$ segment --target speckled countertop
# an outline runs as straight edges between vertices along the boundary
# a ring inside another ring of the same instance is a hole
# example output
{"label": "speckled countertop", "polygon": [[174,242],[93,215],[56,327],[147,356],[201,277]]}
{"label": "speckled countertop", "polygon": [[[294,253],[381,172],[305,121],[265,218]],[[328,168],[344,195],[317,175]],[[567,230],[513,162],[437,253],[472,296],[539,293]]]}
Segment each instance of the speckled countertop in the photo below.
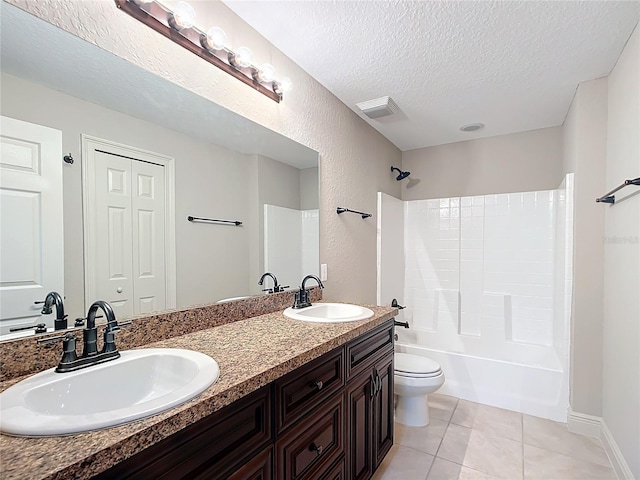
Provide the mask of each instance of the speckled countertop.
{"label": "speckled countertop", "polygon": [[[280,312],[266,314],[146,345],[140,348],[182,348],[196,350],[211,356],[219,363],[221,373],[218,381],[199,396],[184,404],[157,415],[118,427],[71,436],[43,438],[22,438],[0,435],[0,478],[5,479],[85,479],[101,472],[153,444],[312,360],[392,318],[398,310],[387,307],[369,307],[375,312],[372,318],[360,321],[338,324],[309,323],[289,319]],[[0,384],[2,390],[17,380],[12,380]]]}

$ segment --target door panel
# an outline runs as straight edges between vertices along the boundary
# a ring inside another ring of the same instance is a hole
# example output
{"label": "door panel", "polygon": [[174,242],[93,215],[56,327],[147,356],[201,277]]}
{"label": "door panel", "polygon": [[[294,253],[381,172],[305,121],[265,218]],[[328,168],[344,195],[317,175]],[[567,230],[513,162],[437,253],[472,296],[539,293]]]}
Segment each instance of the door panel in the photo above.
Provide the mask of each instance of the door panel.
{"label": "door panel", "polygon": [[95,252],[96,270],[96,298],[91,298],[90,301],[103,300],[111,304],[117,317],[134,315],[133,294],[132,240],[131,175],[131,160],[96,151],[93,158],[95,171],[95,184],[93,188],[95,195],[95,209],[93,221],[96,227],[95,236],[96,247]]}
{"label": "door panel", "polygon": [[164,170],[162,166],[145,162],[131,161],[134,192],[132,199],[132,208],[134,213],[133,232],[133,250],[135,259],[134,266],[134,294],[139,307],[135,313],[147,313],[154,310],[162,310],[166,308],[165,289],[166,276],[165,261],[165,185]]}
{"label": "door panel", "polygon": [[364,372],[351,381],[347,387],[348,419],[348,441],[346,454],[348,478],[355,480],[362,480],[370,478],[372,474],[372,446],[373,434],[372,430],[373,412],[373,393],[370,372]]}
{"label": "door panel", "polygon": [[49,291],[56,291],[64,297],[64,256],[62,210],[62,152],[60,131],[6,117],[0,117],[0,233],[0,306],[0,333],[7,333],[11,326],[23,326],[45,321],[49,326],[53,326],[53,317],[41,317],[41,307],[34,305],[35,301],[43,300]]}
{"label": "door panel", "polygon": [[394,417],[393,413],[394,397],[394,379],[393,354],[391,353],[380,361],[375,367],[380,383],[380,389],[375,397],[374,406],[374,469],[378,467],[393,444],[394,430]]}

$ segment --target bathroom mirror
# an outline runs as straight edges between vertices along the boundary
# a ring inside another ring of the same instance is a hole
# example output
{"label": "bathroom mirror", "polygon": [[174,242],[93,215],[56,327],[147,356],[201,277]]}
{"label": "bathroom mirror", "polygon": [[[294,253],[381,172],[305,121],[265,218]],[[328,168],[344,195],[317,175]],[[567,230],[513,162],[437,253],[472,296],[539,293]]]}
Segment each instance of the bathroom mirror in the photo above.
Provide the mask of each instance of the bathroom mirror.
{"label": "bathroom mirror", "polygon": [[[62,155],[70,154],[76,161],[63,164],[63,211],[59,214],[64,226],[65,307],[70,319],[84,316],[87,305],[98,298],[85,298],[83,217],[83,179],[82,134],[173,158],[175,162],[175,218],[176,308],[215,302],[224,298],[261,294],[261,289],[272,286],[269,278],[263,287],[256,285],[265,267],[264,244],[264,204],[302,211],[318,210],[318,153],[253,122],[74,36],[2,1],[1,23],[2,115],[62,131]],[[240,226],[187,221],[188,216],[242,221]],[[278,278],[294,287],[300,279]],[[272,261],[268,269],[278,276],[278,265]],[[52,324],[54,315],[44,317]],[[316,234],[315,251],[317,259],[318,242]]]}

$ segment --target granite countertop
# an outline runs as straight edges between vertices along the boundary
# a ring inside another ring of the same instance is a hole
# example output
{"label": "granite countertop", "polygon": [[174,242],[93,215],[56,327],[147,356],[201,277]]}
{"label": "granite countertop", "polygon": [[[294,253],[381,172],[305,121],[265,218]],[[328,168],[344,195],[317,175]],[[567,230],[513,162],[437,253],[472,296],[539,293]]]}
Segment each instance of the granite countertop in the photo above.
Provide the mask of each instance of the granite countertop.
{"label": "granite countertop", "polygon": [[[196,350],[211,356],[220,364],[220,377],[217,382],[191,401],[157,415],[117,427],[64,437],[24,438],[0,435],[0,478],[5,479],[84,479],[95,475],[263,386],[291,371],[394,317],[397,312],[395,308],[369,306],[375,312],[372,318],[355,322],[328,324],[302,322],[287,318],[280,312],[267,314],[145,345],[139,348],[180,348]],[[0,391],[7,388],[17,380],[0,383]]]}

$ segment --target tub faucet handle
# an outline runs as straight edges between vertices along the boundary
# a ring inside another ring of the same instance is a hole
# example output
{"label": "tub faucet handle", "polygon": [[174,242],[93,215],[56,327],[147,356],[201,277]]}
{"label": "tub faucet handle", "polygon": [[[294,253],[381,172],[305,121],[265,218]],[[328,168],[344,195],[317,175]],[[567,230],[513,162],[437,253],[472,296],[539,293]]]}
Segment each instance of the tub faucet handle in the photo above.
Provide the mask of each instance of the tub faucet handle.
{"label": "tub faucet handle", "polygon": [[398,304],[397,299],[394,298],[392,301],[391,305],[393,308],[397,308],[400,310],[404,309],[407,307]]}

